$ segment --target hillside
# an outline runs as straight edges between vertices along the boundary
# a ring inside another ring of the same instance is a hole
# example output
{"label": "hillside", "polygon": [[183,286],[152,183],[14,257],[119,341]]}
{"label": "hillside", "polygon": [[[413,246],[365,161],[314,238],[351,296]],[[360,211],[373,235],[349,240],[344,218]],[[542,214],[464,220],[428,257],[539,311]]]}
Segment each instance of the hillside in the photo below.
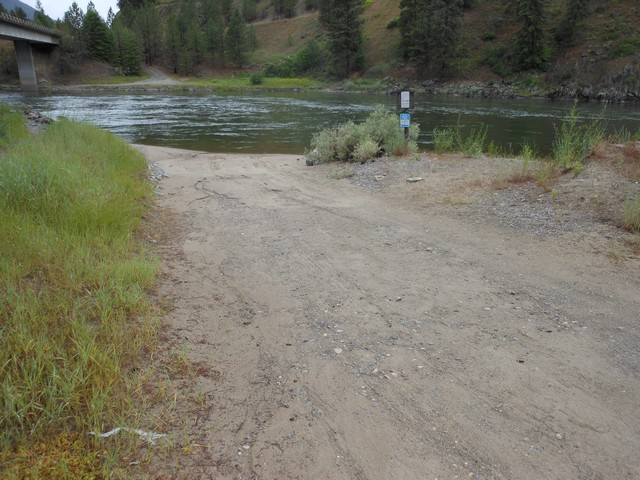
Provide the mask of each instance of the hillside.
{"label": "hillside", "polygon": [[34,8],[18,0],[0,0],[0,5],[8,12],[17,8],[21,8],[26,14],[28,19],[33,19],[36,11]]}
{"label": "hillside", "polygon": [[[400,21],[400,0],[365,0],[362,18],[364,69],[351,69],[348,81],[360,80],[358,84],[392,91],[406,85],[429,92],[489,97],[511,97],[523,95],[602,101],[625,102],[640,101],[640,11],[637,0],[579,0],[587,6],[578,12],[577,20],[568,27],[566,21],[569,0],[548,0],[545,4],[546,17],[542,29],[544,65],[535,70],[518,64],[514,48],[520,27],[512,2],[501,0],[467,0],[456,36],[442,62],[447,67],[433,70],[432,66],[404,60],[400,48],[402,33],[410,29]],[[325,32],[320,24],[318,10],[307,6],[318,5],[317,1],[297,0],[286,13],[276,13],[275,0],[234,0],[231,6],[243,11],[249,25],[255,51],[233,58],[227,45],[229,11],[224,15],[211,12],[223,6],[222,0],[196,1],[160,0],[132,8],[133,0],[127,0],[116,20],[136,35],[139,50],[132,53],[134,59],[143,50],[146,63],[186,77],[204,77],[237,73],[240,66],[245,70],[275,76],[319,76],[325,79],[333,78],[327,71],[327,58],[332,58],[322,46]],[[67,32],[74,40],[61,50],[59,71],[64,71],[66,81],[93,75],[84,69],[78,57],[101,59],[90,52],[76,53],[84,43],[84,33],[80,30]],[[0,79],[6,84],[17,83],[17,71],[11,45],[0,46]],[[290,65],[310,45],[315,45],[315,58],[325,59],[309,68],[268,69],[275,65]],[[123,60],[115,57],[104,60],[114,66],[110,72],[140,70],[117,64]],[[112,52],[123,48],[122,28],[113,30],[121,43]],[[134,8],[147,9],[142,14]],[[245,11],[250,3],[250,15]]]}
{"label": "hillside", "polygon": [[[401,25],[391,29],[386,26],[400,15],[399,0],[370,0],[365,2],[364,23],[365,50],[367,66],[363,76],[373,78],[389,77],[416,85],[440,85],[442,81],[453,82],[479,82],[491,88],[474,89],[467,84],[466,92],[486,95],[518,93],[524,89],[543,95],[560,96],[576,96],[583,99],[640,100],[640,10],[635,0],[620,0],[613,2],[591,1],[577,27],[575,37],[568,47],[555,41],[554,34],[565,11],[565,0],[550,0],[545,31],[550,58],[547,70],[512,73],[509,63],[509,49],[513,42],[517,29],[502,0],[489,0],[472,2],[472,7],[464,12],[457,57],[452,59],[452,73],[445,78],[428,72],[418,75],[413,68],[403,62],[399,50]],[[318,14],[313,12],[289,19],[274,19],[267,8],[263,14],[267,16],[254,24],[260,46],[253,57],[254,67],[258,68],[275,57],[295,54],[306,42],[320,34]],[[297,11],[304,11],[302,1],[298,3]],[[506,88],[511,84],[518,84],[513,89]]]}

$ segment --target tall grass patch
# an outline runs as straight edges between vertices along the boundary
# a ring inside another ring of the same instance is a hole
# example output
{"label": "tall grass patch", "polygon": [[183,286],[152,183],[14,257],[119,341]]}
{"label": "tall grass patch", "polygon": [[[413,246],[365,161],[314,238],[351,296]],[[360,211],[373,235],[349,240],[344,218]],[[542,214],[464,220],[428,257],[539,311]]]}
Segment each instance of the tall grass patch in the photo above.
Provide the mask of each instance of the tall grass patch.
{"label": "tall grass patch", "polygon": [[603,121],[597,120],[584,124],[579,124],[579,115],[575,104],[568,115],[563,121],[559,127],[554,126],[555,132],[552,154],[552,160],[558,167],[564,170],[571,170],[577,172],[583,171],[584,166],[583,161],[592,148],[605,139],[605,132],[606,126]]}
{"label": "tall grass patch", "polygon": [[[146,296],[155,279],[157,264],[135,235],[151,191],[145,177],[146,163],[142,155],[114,136],[90,126],[63,120],[48,127],[44,134],[9,148],[0,159],[0,343],[0,470],[10,477],[16,474],[37,478],[42,472],[28,470],[37,464],[22,465],[17,453],[65,435],[80,439],[82,456],[90,451],[88,431],[103,431],[135,420],[132,407],[135,384],[129,372],[137,358],[153,340],[155,316]],[[48,466],[47,476],[79,478],[90,474],[84,470],[64,473],[70,462]],[[73,463],[94,470],[96,462],[78,462]]]}
{"label": "tall grass patch", "polygon": [[6,105],[0,103],[0,152],[10,145],[28,136],[28,131],[26,127],[26,121],[25,116]]}
{"label": "tall grass patch", "polygon": [[471,157],[476,157],[481,156],[487,147],[486,139],[488,128],[485,124],[477,128],[472,128],[468,133],[463,132],[459,119],[455,127],[443,128],[436,127],[433,131],[434,148],[437,153],[460,152],[466,156]]}

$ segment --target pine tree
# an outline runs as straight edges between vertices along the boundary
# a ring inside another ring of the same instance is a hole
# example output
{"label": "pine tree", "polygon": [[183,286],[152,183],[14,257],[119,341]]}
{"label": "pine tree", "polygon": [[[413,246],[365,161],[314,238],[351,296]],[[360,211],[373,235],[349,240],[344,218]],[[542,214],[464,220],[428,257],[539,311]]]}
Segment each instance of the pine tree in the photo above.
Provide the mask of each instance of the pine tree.
{"label": "pine tree", "polygon": [[82,10],[75,1],[69,8],[65,13],[63,19],[64,23],[70,27],[72,31],[76,32],[80,32],[82,28],[84,20],[84,14]]}
{"label": "pine tree", "polygon": [[463,4],[462,0],[441,0],[433,2],[433,13],[430,30],[431,64],[434,69],[439,72],[444,72],[450,67],[451,61],[455,56],[455,52],[459,37],[459,31],[463,10]]}
{"label": "pine tree", "polygon": [[145,63],[149,65],[153,63],[160,55],[161,49],[161,21],[158,13],[154,5],[148,4],[135,11],[133,15],[133,20],[132,25],[135,30],[140,36],[142,41],[142,45]]}
{"label": "pine tree", "polygon": [[197,65],[203,61],[205,52],[205,42],[203,33],[198,21],[195,17],[189,26],[185,35],[185,48],[190,51],[194,62]]}
{"label": "pine tree", "polygon": [[226,22],[230,22],[229,21],[231,17],[232,13],[233,0],[220,0],[220,11]]}
{"label": "pine tree", "polygon": [[84,13],[75,1],[64,14],[63,21],[60,25],[62,33],[59,48],[58,67],[61,74],[73,72],[77,69],[82,59],[86,52],[82,29],[84,21]]}
{"label": "pine tree", "polygon": [[345,78],[352,72],[360,70],[364,67],[363,39],[362,34],[362,20],[363,4],[362,0],[322,0],[320,4],[320,21],[326,32],[332,72],[337,78]]}
{"label": "pine tree", "polygon": [[110,7],[108,11],[107,16],[106,22],[109,28],[111,28],[113,27],[113,23],[115,19],[115,13],[114,13],[112,8]]}
{"label": "pine tree", "polygon": [[82,31],[86,47],[88,53],[92,58],[110,63],[113,62],[115,53],[114,41],[112,33],[107,26],[105,22],[96,10],[93,3],[89,2],[88,8],[83,20]]}
{"label": "pine tree", "polygon": [[246,63],[249,51],[246,32],[246,26],[237,7],[233,12],[229,21],[226,32],[225,37],[226,52],[231,62],[238,66],[242,66]]}
{"label": "pine tree", "polygon": [[250,22],[254,21],[257,17],[257,9],[256,0],[243,0],[242,7],[242,15],[246,22]]}
{"label": "pine tree", "polygon": [[291,17],[295,16],[295,8],[297,3],[296,0],[271,0],[271,3],[274,8],[275,14],[279,16],[283,16],[287,18],[291,18]]}
{"label": "pine tree", "polygon": [[174,73],[178,73],[179,62],[180,58],[181,44],[180,34],[178,29],[176,16],[172,14],[167,21],[167,26],[165,32],[165,57],[168,65]]}
{"label": "pine tree", "polygon": [[38,0],[36,6],[36,11],[34,15],[34,23],[41,25],[48,28],[54,28],[55,25],[52,19],[45,14],[42,4],[40,0]]}
{"label": "pine tree", "polygon": [[141,43],[134,31],[122,25],[114,25],[113,33],[114,33],[117,61],[121,74],[127,76],[140,74],[140,64],[142,56]]}
{"label": "pine tree", "polygon": [[17,6],[9,12],[9,14],[15,17],[19,18],[23,20],[28,20],[28,17],[25,11],[19,6]]}
{"label": "pine tree", "polygon": [[571,45],[573,42],[576,30],[579,24],[579,21],[586,16],[588,8],[589,0],[567,0],[567,4],[566,11],[555,31],[554,38],[557,43],[564,45]]}
{"label": "pine tree", "polygon": [[463,8],[463,0],[401,0],[400,23],[403,27],[401,33],[401,49],[403,57],[414,64],[421,72],[429,68],[441,73],[448,70],[454,57],[458,40]]}
{"label": "pine tree", "polygon": [[522,24],[520,30],[516,33],[515,50],[515,58],[517,66],[520,70],[539,69],[544,69],[547,62],[546,49],[544,41],[544,33],[543,28],[545,20],[545,12],[546,0],[517,0],[516,5],[516,10],[518,18]]}
{"label": "pine tree", "polygon": [[224,20],[220,15],[212,18],[209,18],[205,27],[205,43],[212,62],[214,66],[224,67],[225,63],[225,25]]}

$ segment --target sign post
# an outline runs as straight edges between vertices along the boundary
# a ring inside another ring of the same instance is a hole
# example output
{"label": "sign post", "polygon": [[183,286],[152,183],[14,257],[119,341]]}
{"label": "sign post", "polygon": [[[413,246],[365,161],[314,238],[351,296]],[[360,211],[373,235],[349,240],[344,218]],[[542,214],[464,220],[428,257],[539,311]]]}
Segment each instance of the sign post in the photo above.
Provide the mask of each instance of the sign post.
{"label": "sign post", "polygon": [[404,136],[407,141],[409,137],[409,133],[411,117],[409,110],[414,107],[414,92],[410,91],[401,91],[397,96],[397,106],[400,111],[400,125],[404,130]]}

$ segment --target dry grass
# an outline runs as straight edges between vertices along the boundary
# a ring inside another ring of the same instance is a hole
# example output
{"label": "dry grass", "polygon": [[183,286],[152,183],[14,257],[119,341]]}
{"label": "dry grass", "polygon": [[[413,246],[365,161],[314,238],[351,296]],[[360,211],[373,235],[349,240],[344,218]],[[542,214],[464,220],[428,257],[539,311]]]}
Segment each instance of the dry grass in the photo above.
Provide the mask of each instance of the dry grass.
{"label": "dry grass", "polygon": [[490,188],[495,191],[508,189],[512,186],[536,181],[541,187],[547,185],[553,179],[546,172],[547,166],[539,161],[533,161],[526,159],[520,159],[517,163],[513,165],[509,173],[504,173],[499,175],[491,181]]}
{"label": "dry grass", "polygon": [[254,54],[253,58],[256,63],[263,63],[268,61],[272,58],[293,55],[299,51],[308,41],[317,37],[319,33],[319,29],[318,12],[294,18],[278,20],[264,23],[256,23],[254,26],[258,40],[258,48]]}
{"label": "dry grass", "polygon": [[363,17],[365,21],[363,28],[363,32],[365,39],[365,53],[367,61],[370,65],[392,63],[399,60],[397,46],[400,40],[400,32],[398,28],[390,30],[386,29],[387,23],[391,20],[398,17],[400,12],[398,0],[378,0],[366,7]]}
{"label": "dry grass", "polygon": [[623,144],[614,144],[605,142],[597,146],[592,152],[591,159],[597,162],[608,166],[613,169],[621,175],[632,180],[640,180],[640,142],[630,142]]}

